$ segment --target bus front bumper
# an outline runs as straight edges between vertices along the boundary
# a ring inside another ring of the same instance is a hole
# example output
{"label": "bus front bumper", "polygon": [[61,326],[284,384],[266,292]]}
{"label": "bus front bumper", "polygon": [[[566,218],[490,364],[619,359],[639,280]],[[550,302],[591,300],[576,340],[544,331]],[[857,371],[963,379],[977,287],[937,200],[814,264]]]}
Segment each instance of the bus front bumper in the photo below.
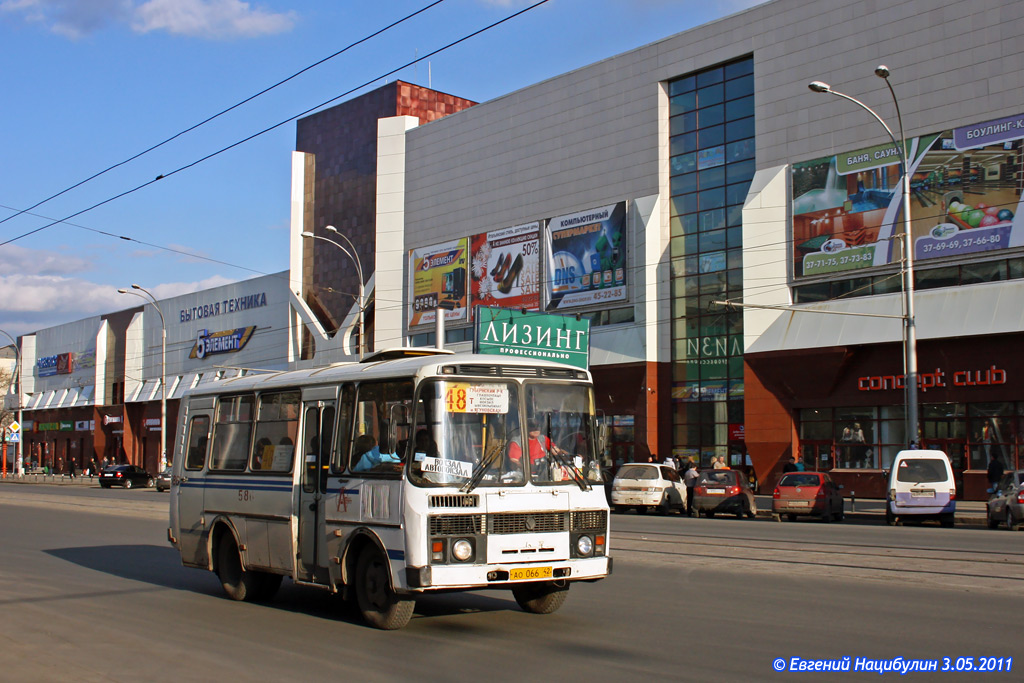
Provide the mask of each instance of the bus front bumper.
{"label": "bus front bumper", "polygon": [[405,577],[408,590],[414,592],[455,589],[479,589],[491,587],[507,587],[521,582],[551,580],[580,581],[595,581],[604,578],[612,573],[612,558],[604,556],[543,563],[496,565],[433,565],[422,567],[406,567]]}

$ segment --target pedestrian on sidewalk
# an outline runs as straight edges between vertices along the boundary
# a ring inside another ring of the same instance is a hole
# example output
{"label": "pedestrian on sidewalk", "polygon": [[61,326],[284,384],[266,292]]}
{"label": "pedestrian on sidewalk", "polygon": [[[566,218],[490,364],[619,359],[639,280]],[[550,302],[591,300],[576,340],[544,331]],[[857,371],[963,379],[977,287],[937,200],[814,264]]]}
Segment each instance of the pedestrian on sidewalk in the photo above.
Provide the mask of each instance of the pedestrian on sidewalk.
{"label": "pedestrian on sidewalk", "polygon": [[73,458],[69,458],[68,465],[68,473],[70,478],[73,479],[76,477],[76,472],[77,470],[75,461]]}
{"label": "pedestrian on sidewalk", "polygon": [[989,483],[989,493],[994,492],[1003,476],[1004,470],[1000,457],[998,453],[993,452],[987,470],[987,479]]}
{"label": "pedestrian on sidewalk", "polygon": [[687,463],[683,477],[686,488],[687,494],[686,512],[688,516],[693,517],[693,505],[695,485],[699,475],[696,465],[691,458]]}

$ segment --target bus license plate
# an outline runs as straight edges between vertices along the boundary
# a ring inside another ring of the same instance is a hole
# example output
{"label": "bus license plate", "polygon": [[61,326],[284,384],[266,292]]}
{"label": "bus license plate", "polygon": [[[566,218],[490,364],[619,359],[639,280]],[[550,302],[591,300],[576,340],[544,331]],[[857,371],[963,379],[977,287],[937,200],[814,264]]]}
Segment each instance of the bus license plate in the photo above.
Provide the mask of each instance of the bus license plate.
{"label": "bus license plate", "polygon": [[542,567],[534,567],[514,569],[510,570],[510,580],[516,581],[519,580],[531,580],[548,579],[552,578],[552,567],[548,566]]}

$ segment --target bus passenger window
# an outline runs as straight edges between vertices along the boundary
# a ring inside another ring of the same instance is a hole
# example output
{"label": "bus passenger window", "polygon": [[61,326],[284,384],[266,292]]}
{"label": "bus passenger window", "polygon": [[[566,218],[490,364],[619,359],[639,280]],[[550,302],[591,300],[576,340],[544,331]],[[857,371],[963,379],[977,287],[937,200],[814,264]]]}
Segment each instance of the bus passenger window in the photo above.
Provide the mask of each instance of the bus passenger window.
{"label": "bus passenger window", "polygon": [[249,468],[253,471],[263,472],[286,473],[291,471],[294,457],[294,446],[298,431],[298,422],[300,406],[300,391],[285,391],[284,392],[264,393],[259,396],[256,424],[256,444],[251,454]]}
{"label": "bus passenger window", "polygon": [[186,470],[201,470],[204,465],[209,437],[210,417],[203,415],[192,419],[190,424],[188,446],[184,465]]}
{"label": "bus passenger window", "polygon": [[249,443],[252,420],[252,409],[255,398],[251,395],[220,398],[217,411],[217,422],[214,433],[214,441],[210,467],[211,471],[241,471],[245,469],[249,454]]}

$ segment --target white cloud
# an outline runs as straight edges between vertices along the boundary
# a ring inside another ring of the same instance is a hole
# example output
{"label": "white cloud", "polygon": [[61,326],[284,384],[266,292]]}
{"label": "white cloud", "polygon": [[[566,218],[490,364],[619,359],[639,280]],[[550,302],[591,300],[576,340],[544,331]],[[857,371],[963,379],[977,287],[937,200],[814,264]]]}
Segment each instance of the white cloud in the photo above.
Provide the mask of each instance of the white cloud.
{"label": "white cloud", "polygon": [[290,30],[295,22],[295,12],[275,12],[238,0],[149,0],[136,4],[137,0],[0,0],[0,13],[21,17],[24,21],[43,25],[51,32],[75,39],[92,34],[111,25],[129,25],[135,32],[144,33],[162,31],[176,35],[214,39],[248,37],[280,33]]}
{"label": "white cloud", "polygon": [[[94,316],[116,312],[144,304],[139,297],[118,294],[117,286],[76,278],[53,275],[36,275],[15,274],[0,276],[0,328],[15,336]],[[237,280],[216,275],[199,281],[163,283],[146,288],[159,300],[229,284]]]}
{"label": "white cloud", "polygon": [[136,9],[132,25],[133,30],[142,33],[162,30],[172,34],[209,38],[248,37],[279,33],[290,30],[294,24],[294,13],[275,13],[258,8],[252,8],[249,3],[238,0],[148,0]]}
{"label": "white cloud", "polygon": [[65,275],[69,273],[83,272],[91,269],[95,266],[91,262],[77,256],[58,253],[46,250],[39,250],[24,248],[13,244],[3,247],[0,262],[0,276],[10,274],[49,275]]}

